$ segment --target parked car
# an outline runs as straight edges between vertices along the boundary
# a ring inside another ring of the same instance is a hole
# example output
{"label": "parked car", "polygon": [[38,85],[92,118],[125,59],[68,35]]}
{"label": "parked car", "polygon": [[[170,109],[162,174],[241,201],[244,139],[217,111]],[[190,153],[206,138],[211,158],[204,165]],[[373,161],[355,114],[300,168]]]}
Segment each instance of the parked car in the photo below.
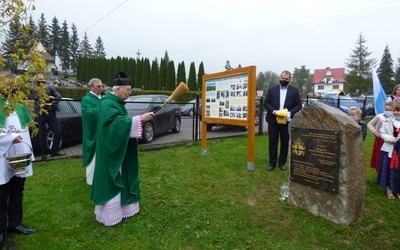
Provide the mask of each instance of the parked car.
{"label": "parked car", "polygon": [[320,99],[313,98],[309,98],[305,100],[304,100],[302,104],[303,107],[309,104],[318,102],[319,100]]}
{"label": "parked car", "polygon": [[[56,111],[56,115],[60,122],[62,133],[60,144],[60,149],[64,147],[76,144],[82,143],[82,125],[81,102],[77,101],[70,98],[63,98],[59,103],[59,111]],[[46,145],[49,152],[53,146],[54,134],[52,130],[46,125]],[[31,138],[32,142],[33,149],[35,153],[40,153],[40,147],[38,135]]]}
{"label": "parked car", "polygon": [[[347,114],[349,108],[355,106],[355,107],[359,107],[363,113],[363,117],[365,117],[365,116],[368,111],[366,113],[366,109],[363,104],[363,103],[358,102],[351,97],[350,96],[331,94],[326,94],[320,101],[330,106],[336,107],[343,111],[343,112]],[[338,103],[339,103],[339,107],[338,107]]]}
{"label": "parked car", "polygon": [[[194,99],[192,100],[180,107],[180,111],[182,116],[191,116],[195,115],[196,103],[196,99]],[[201,104],[201,98],[199,98],[199,104]]]}
{"label": "parked car", "polygon": [[[260,100],[258,99],[256,99],[256,111],[255,122],[255,126],[258,126],[260,122],[260,114],[259,110],[260,104]],[[207,131],[211,131],[214,126],[220,126],[220,124],[214,123],[207,123]],[[202,105],[200,102],[199,107],[199,116],[200,122],[202,119]],[[239,130],[246,131],[247,129],[247,127],[245,126],[237,126],[241,129]]]}
{"label": "parked car", "polygon": [[[148,143],[152,142],[155,136],[166,132],[170,130],[175,133],[180,132],[181,126],[181,117],[180,108],[173,99],[171,102],[167,104],[158,111],[153,119],[142,123],[143,129],[143,136],[141,141]],[[148,112],[152,112],[158,109],[167,100],[168,96],[164,95],[137,95],[135,96],[131,96],[127,98],[125,106],[129,115],[132,116],[140,115]]]}
{"label": "parked car", "polygon": [[362,103],[366,102],[366,115],[375,115],[374,97],[373,95],[369,95],[365,96],[363,95],[355,99],[356,101]]}

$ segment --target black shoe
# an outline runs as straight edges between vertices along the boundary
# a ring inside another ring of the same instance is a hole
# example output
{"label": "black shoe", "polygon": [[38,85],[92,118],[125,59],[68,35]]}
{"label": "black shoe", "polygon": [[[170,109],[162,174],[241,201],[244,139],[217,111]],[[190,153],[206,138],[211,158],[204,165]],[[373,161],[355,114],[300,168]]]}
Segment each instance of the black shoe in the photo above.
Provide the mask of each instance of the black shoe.
{"label": "black shoe", "polygon": [[47,158],[47,154],[42,154],[41,158],[42,160],[46,160]]}
{"label": "black shoe", "polygon": [[38,231],[35,229],[29,228],[25,226],[22,224],[20,224],[20,225],[14,228],[8,228],[8,233],[24,234],[25,235],[32,234]]}
{"label": "black shoe", "polygon": [[285,165],[281,165],[279,166],[280,170],[285,171],[286,170]]}
{"label": "black shoe", "polygon": [[58,152],[56,153],[51,154],[51,158],[52,157],[62,156],[67,155],[59,152]]}
{"label": "black shoe", "polygon": [[0,249],[2,249],[5,244],[6,233],[4,232],[2,233],[0,233]]}
{"label": "black shoe", "polygon": [[271,166],[267,167],[267,171],[272,171],[275,167],[276,166],[270,165]]}

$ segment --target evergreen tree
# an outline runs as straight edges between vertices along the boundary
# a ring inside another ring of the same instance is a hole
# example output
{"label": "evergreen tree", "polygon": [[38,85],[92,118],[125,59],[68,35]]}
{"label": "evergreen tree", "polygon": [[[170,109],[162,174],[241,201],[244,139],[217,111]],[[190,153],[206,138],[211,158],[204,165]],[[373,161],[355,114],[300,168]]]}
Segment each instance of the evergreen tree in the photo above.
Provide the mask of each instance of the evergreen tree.
{"label": "evergreen tree", "polygon": [[394,79],[395,83],[399,84],[400,82],[400,58],[398,58],[398,63],[396,68],[395,71]]}
{"label": "evergreen tree", "polygon": [[37,37],[38,41],[42,43],[42,44],[45,48],[47,51],[50,47],[49,42],[49,32],[47,23],[43,13],[42,12],[38,22],[38,30]]}
{"label": "evergreen tree", "polygon": [[28,37],[34,38],[36,41],[38,37],[38,28],[35,23],[31,15],[29,18],[29,24]]}
{"label": "evergreen tree", "polygon": [[112,57],[109,62],[108,75],[109,76],[108,80],[109,80],[111,84],[110,86],[112,86],[112,80],[116,75],[119,72],[115,72],[115,67],[114,69],[115,63],[115,59],[116,58]]}
{"label": "evergreen tree", "polygon": [[196,85],[196,71],[195,64],[193,61],[190,65],[188,81],[188,86],[190,90],[194,90],[195,91],[197,90]]}
{"label": "evergreen tree", "polygon": [[113,72],[116,72],[113,74],[117,74],[119,72],[123,72],[122,65],[122,58],[119,56],[117,56],[114,63],[114,68]]}
{"label": "evergreen tree", "polygon": [[[123,57],[121,61],[121,65],[120,67],[122,72],[125,72],[127,75],[127,73],[129,66],[128,59],[127,57]],[[131,77],[130,75],[127,76]]]}
{"label": "evergreen tree", "polygon": [[100,36],[99,35],[97,39],[96,40],[95,48],[94,50],[94,54],[93,52],[94,57],[106,57],[106,53],[105,51],[104,44]]}
{"label": "evergreen tree", "polygon": [[165,90],[171,90],[171,91],[175,89],[176,78],[175,71],[174,61],[173,60],[168,62],[167,68],[166,85]]}
{"label": "evergreen tree", "polygon": [[71,59],[70,56],[70,38],[68,29],[68,25],[66,21],[64,19],[61,30],[61,42],[62,46],[60,46],[59,53],[59,55],[61,63],[61,67],[63,71],[64,71],[70,68]]}
{"label": "evergreen tree", "polygon": [[295,68],[294,72],[291,78],[291,84],[297,87],[300,91],[300,93],[305,93],[306,89],[306,85],[308,78],[310,70],[305,68],[307,67],[304,65],[302,65],[301,68]]}
{"label": "evergreen tree", "polygon": [[158,90],[159,72],[159,67],[157,58],[154,58],[156,59],[152,61],[151,71],[150,82],[150,87],[148,87],[152,90]]}
{"label": "evergreen tree", "polygon": [[110,85],[109,85],[111,78],[112,77],[108,75],[109,64],[109,60],[105,58],[100,58],[101,62],[102,60],[101,67],[99,77],[105,85],[112,86]]}
{"label": "evergreen tree", "polygon": [[151,71],[150,62],[148,58],[145,58],[143,63],[142,72],[142,89],[146,89],[146,90],[150,89],[150,79]]}
{"label": "evergreen tree", "polygon": [[56,55],[59,55],[59,52],[62,44],[61,43],[61,28],[58,19],[55,17],[53,17],[51,27],[50,25],[49,44],[48,52],[54,59],[55,60],[56,59]]}
{"label": "evergreen tree", "polygon": [[89,39],[87,35],[86,31],[85,31],[83,39],[80,44],[80,56],[87,57],[91,57],[93,54],[93,49],[91,45],[90,44]]}
{"label": "evergreen tree", "polygon": [[136,88],[141,88],[143,82],[142,81],[142,73],[143,63],[143,59],[137,59],[136,62],[135,79],[134,83]]}
{"label": "evergreen tree", "polygon": [[197,79],[197,88],[200,92],[202,89],[202,79],[204,74],[205,74],[203,62],[201,62],[199,66],[199,69]]}
{"label": "evergreen tree", "polygon": [[168,66],[169,60],[170,62],[169,56],[167,51],[166,50],[163,58],[167,63]]}
{"label": "evergreen tree", "polygon": [[84,76],[83,72],[84,72],[86,67],[85,62],[85,58],[83,57],[79,57],[76,63],[76,77],[78,81],[85,81]]}
{"label": "evergreen tree", "polygon": [[70,48],[70,60],[71,58],[70,66],[74,74],[76,74],[77,70],[77,68],[76,70],[78,58],[80,54],[79,45],[80,41],[79,40],[77,29],[74,23],[72,23],[71,29],[72,33],[70,37],[70,42],[69,40]]}
{"label": "evergreen tree", "polygon": [[165,89],[166,85],[167,70],[168,64],[167,62],[163,57],[160,62],[160,66],[159,75],[158,85],[159,89]]}
{"label": "evergreen tree", "polygon": [[[16,64],[15,60],[11,59],[13,54],[18,54],[18,50],[22,44],[22,36],[21,29],[22,31],[22,26],[19,19],[17,18],[12,20],[9,24],[9,29],[5,31],[5,41],[1,49],[2,55],[5,61],[5,67],[13,72],[16,72],[17,68],[17,64]],[[24,50],[25,52],[25,47]]]}
{"label": "evergreen tree", "polygon": [[133,85],[135,85],[135,80],[136,64],[136,60],[133,58],[129,58],[128,63],[127,75],[130,76],[133,82]]}
{"label": "evergreen tree", "polygon": [[186,84],[186,78],[185,65],[183,60],[179,65],[178,63],[178,68],[176,80],[177,80],[176,85],[177,85],[181,82],[185,82]]}
{"label": "evergreen tree", "polygon": [[345,88],[346,92],[354,92],[358,90],[361,93],[372,92],[372,87],[371,66],[375,64],[375,60],[367,58],[371,55],[371,52],[368,52],[368,47],[365,46],[366,41],[361,33],[352,52],[346,64],[348,72],[346,76],[346,84]]}
{"label": "evergreen tree", "polygon": [[381,59],[380,64],[377,70],[377,75],[386,93],[390,93],[392,89],[393,89],[395,85],[393,81],[394,75],[393,64],[393,60],[390,53],[388,46],[386,45],[384,52]]}
{"label": "evergreen tree", "polygon": [[25,58],[24,55],[28,54],[30,50],[35,44],[34,42],[36,41],[35,36],[30,35],[32,32],[29,24],[22,24],[20,18],[14,18],[9,24],[9,30],[5,30],[5,41],[2,46],[1,49],[2,54],[5,61],[5,67],[13,72],[17,72],[17,65],[21,66],[25,62],[15,59],[18,58]]}

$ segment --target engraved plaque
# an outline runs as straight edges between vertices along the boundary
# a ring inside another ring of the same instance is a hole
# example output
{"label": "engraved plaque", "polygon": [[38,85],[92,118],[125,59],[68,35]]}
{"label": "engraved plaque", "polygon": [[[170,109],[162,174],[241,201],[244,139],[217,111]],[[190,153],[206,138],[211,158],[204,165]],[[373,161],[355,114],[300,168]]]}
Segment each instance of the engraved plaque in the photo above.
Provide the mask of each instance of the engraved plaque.
{"label": "engraved plaque", "polygon": [[329,192],[338,193],[339,156],[340,152],[340,131],[323,130],[292,127],[291,130],[291,158],[290,179],[298,183]]}

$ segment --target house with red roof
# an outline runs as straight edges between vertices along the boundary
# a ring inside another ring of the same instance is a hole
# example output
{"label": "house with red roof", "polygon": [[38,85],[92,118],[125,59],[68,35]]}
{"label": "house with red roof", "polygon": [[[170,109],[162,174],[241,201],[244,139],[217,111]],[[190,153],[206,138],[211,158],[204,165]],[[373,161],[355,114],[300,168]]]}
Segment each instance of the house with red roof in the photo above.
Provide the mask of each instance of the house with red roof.
{"label": "house with red roof", "polygon": [[327,67],[324,69],[315,69],[314,72],[313,84],[314,88],[314,95],[319,96],[324,96],[327,92],[331,92],[336,90],[339,91],[344,89],[345,79],[345,68],[333,68]]}

